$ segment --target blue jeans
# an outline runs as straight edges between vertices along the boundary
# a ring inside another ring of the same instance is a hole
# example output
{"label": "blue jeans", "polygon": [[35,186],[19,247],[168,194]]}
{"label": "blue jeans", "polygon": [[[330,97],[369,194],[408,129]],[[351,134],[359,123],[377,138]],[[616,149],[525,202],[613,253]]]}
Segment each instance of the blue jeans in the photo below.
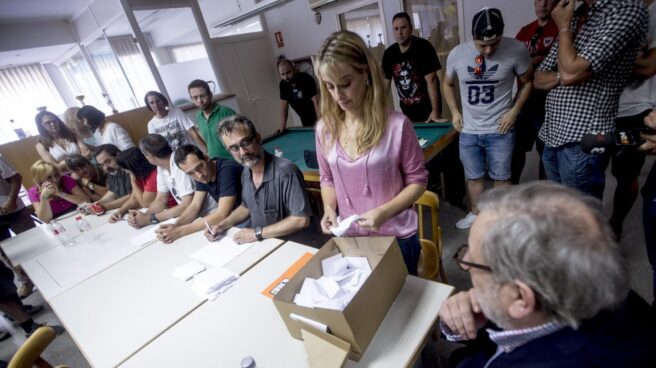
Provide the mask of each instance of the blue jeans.
{"label": "blue jeans", "polygon": [[420,256],[421,247],[419,239],[417,233],[407,238],[403,239],[396,238],[401,250],[403,257],[405,263],[409,274],[417,276],[417,268]]}
{"label": "blue jeans", "polygon": [[[643,203],[643,217],[642,217],[646,248],[649,261],[653,271],[653,290],[654,300],[656,300],[656,163],[653,164],[646,181],[642,189]],[[652,305],[656,305],[655,301]]]}
{"label": "blue jeans", "polygon": [[583,152],[579,143],[569,143],[559,147],[553,147],[545,146],[542,157],[546,173],[548,179],[577,189],[585,193],[596,197],[602,200],[605,184],[605,171],[609,158],[609,153],[599,154],[587,154]]}
{"label": "blue jeans", "polygon": [[511,176],[511,166],[512,154],[515,142],[515,136],[513,131],[506,134],[490,133],[492,134],[478,134],[460,133],[459,146],[460,156],[465,172],[465,178],[469,180],[476,180],[482,178],[485,174],[486,163],[488,169],[490,178],[496,181],[502,181],[509,180]]}

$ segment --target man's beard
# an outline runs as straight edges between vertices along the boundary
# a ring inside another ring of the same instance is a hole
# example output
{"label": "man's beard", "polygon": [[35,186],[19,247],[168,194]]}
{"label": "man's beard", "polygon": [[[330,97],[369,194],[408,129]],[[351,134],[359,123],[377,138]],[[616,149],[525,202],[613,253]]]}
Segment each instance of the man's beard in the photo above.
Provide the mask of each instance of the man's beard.
{"label": "man's beard", "polygon": [[488,319],[504,330],[510,330],[514,328],[512,325],[511,318],[502,308],[499,298],[500,285],[491,282],[484,287],[474,289],[476,298],[483,313]]}

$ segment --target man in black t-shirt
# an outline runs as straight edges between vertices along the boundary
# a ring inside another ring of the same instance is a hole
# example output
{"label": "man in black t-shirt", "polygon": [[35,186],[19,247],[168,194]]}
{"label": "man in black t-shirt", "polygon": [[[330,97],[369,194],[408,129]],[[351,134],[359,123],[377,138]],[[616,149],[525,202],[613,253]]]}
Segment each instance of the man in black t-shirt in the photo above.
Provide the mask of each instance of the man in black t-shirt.
{"label": "man in black t-shirt", "polygon": [[[241,204],[241,174],[242,168],[239,164],[232,160],[223,159],[219,157],[211,159],[195,145],[183,145],[174,152],[174,161],[178,167],[194,180],[195,192],[191,203],[176,221],[176,224],[163,224],[156,231],[158,239],[166,243],[170,243],[183,236],[205,229],[207,225],[211,226],[217,224],[230,214],[232,210]],[[201,212],[205,198],[209,194],[217,203],[217,208],[200,220],[195,221]]]}
{"label": "man in black t-shirt", "polygon": [[441,96],[438,77],[436,73],[441,67],[433,46],[426,40],[412,35],[413,29],[411,19],[406,12],[396,14],[393,18],[393,24],[394,37],[397,42],[384,51],[382,67],[389,86],[389,81],[393,78],[399,97],[402,111],[411,121],[416,122],[444,121],[442,114]]}
{"label": "man in black t-shirt", "polygon": [[319,104],[316,84],[313,77],[305,73],[295,71],[292,62],[286,59],[282,59],[279,63],[279,69],[281,80],[279,85],[281,105],[281,131],[286,130],[289,104],[294,109],[301,119],[303,127],[310,127],[314,126],[319,115]]}

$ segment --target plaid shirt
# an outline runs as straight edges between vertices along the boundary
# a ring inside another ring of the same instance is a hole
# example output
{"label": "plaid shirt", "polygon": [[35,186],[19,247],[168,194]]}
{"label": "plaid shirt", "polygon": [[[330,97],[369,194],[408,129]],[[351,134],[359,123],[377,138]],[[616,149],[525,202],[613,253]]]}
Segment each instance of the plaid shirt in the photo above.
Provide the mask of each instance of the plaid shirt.
{"label": "plaid shirt", "polygon": [[[642,0],[597,0],[590,6],[585,23],[575,35],[574,46],[579,57],[589,61],[593,77],[580,84],[569,86],[558,85],[547,94],[545,122],[539,133],[539,137],[550,147],[557,147],[572,142],[579,142],[584,134],[592,132],[611,132],[614,128],[614,122],[617,112],[619,97],[631,74],[638,51],[644,42],[648,27],[648,12]],[[556,43],[537,71],[557,71],[559,43]],[[575,28],[587,5],[585,4],[577,8],[570,27]]]}

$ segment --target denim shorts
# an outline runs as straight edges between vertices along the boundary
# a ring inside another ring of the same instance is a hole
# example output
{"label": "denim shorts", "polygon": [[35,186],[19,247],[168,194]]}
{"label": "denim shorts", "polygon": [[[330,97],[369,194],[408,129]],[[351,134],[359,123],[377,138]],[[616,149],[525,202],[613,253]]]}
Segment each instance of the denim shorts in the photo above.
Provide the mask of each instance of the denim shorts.
{"label": "denim shorts", "polygon": [[496,181],[502,181],[509,180],[511,176],[511,166],[512,154],[515,142],[515,136],[513,131],[506,134],[493,133],[489,134],[478,134],[460,133],[459,144],[460,157],[465,171],[465,178],[471,180],[481,179],[485,175],[486,169],[486,163],[490,178]]}

